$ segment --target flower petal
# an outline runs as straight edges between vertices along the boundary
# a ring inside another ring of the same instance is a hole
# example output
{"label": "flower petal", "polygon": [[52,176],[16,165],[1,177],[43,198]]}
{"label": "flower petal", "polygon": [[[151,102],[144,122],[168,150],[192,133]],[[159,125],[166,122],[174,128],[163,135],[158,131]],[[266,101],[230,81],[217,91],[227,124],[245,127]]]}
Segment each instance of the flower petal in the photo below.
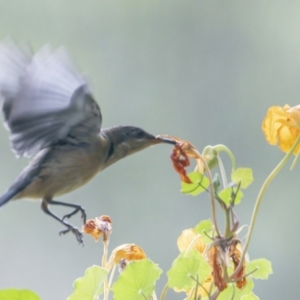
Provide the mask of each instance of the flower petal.
{"label": "flower petal", "polygon": [[[181,252],[186,251],[189,246],[193,240],[197,235],[197,234],[193,228],[188,229],[184,230],[183,230],[177,241],[177,244],[180,251]],[[192,247],[192,249],[195,249],[201,253],[203,253],[205,249],[206,246],[204,242],[203,241],[201,236],[199,236],[199,237]]]}
{"label": "flower petal", "polygon": [[270,107],[264,120],[263,121],[262,125],[262,129],[265,135],[267,141],[272,145],[276,145],[278,140],[278,131],[283,125],[289,117],[289,115],[287,111],[290,107],[286,104],[283,108],[278,106],[276,106]]}

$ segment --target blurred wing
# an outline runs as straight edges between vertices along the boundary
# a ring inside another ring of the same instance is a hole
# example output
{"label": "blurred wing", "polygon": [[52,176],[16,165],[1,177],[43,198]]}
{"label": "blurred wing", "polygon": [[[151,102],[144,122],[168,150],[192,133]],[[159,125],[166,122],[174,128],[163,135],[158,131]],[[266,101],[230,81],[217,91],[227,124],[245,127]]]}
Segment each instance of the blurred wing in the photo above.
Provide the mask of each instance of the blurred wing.
{"label": "blurred wing", "polygon": [[101,111],[92,97],[86,80],[73,66],[65,50],[61,48],[53,52],[49,47],[45,47],[32,57],[28,55],[10,42],[6,42],[0,45],[0,94],[3,99],[2,109],[6,126],[11,134],[10,138],[13,149],[17,156],[31,156],[43,148],[56,143],[67,138],[68,135],[72,134],[72,141],[77,142],[87,139],[90,135],[99,133],[101,125]]}

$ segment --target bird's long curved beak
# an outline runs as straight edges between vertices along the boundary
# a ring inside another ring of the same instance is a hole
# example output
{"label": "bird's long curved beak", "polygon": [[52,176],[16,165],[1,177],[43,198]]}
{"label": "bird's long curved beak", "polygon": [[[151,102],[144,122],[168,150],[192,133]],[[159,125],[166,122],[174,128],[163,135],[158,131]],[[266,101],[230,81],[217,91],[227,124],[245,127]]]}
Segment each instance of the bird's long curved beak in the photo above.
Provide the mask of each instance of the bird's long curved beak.
{"label": "bird's long curved beak", "polygon": [[154,143],[165,143],[169,144],[176,145],[176,141],[172,139],[158,135],[158,136],[155,137],[155,139]]}

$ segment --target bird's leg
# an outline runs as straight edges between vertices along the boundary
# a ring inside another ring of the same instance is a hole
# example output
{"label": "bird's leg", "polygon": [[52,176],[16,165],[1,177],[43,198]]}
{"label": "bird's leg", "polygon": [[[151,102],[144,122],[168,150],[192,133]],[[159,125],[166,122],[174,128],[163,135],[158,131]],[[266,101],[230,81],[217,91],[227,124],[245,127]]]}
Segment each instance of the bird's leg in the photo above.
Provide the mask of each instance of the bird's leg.
{"label": "bird's leg", "polygon": [[71,232],[75,235],[78,242],[83,245],[83,236],[79,229],[61,219],[53,213],[48,209],[48,204],[53,202],[53,200],[51,199],[45,199],[45,197],[42,201],[41,207],[43,211],[47,214],[51,216],[68,228],[58,233],[61,235],[61,234],[65,234],[69,232]]}
{"label": "bird's leg", "polygon": [[82,206],[74,204],[71,204],[63,202],[56,201],[51,199],[52,200],[47,200],[47,203],[53,205],[58,205],[75,208],[72,212],[63,216],[62,220],[69,218],[76,214],[76,213],[80,211],[81,213],[81,217],[83,221],[83,224],[87,223],[86,222],[86,215],[85,210]]}

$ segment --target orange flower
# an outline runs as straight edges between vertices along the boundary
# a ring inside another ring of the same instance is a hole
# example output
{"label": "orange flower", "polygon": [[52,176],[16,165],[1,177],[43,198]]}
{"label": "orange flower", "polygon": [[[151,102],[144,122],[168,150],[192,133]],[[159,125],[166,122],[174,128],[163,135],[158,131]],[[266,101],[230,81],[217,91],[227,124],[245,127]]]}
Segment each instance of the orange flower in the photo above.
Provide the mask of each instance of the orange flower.
{"label": "orange flower", "polygon": [[[178,249],[179,247],[180,252],[187,250],[191,243],[197,235],[194,229],[192,228],[184,230],[183,230],[177,241]],[[192,249],[196,249],[198,251],[202,254],[203,254],[206,246],[204,242],[203,241],[201,236],[199,236],[193,246]]]}
{"label": "orange flower", "polygon": [[[285,105],[284,107],[274,106],[269,109],[265,118],[262,125],[262,129],[265,135],[267,141],[272,145],[278,144],[279,148],[284,152],[288,152],[293,145],[298,136],[300,132],[300,105],[293,107],[289,107],[289,105]],[[299,144],[294,151],[294,155],[298,153],[300,146]]]}

